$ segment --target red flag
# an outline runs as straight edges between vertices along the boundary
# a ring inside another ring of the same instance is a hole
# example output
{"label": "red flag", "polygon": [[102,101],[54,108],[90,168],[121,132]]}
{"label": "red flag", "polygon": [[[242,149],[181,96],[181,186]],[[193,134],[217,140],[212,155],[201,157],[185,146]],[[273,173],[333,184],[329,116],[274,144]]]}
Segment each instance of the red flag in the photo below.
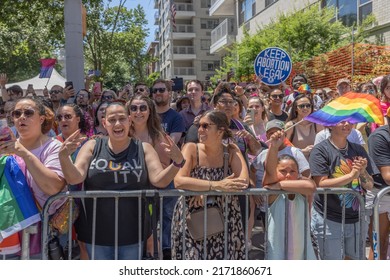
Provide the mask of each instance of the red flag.
{"label": "red flag", "polygon": [[52,59],[51,58],[47,59],[40,59],[41,64],[41,68],[39,78],[50,78],[55,64],[56,64],[56,59]]}
{"label": "red flag", "polygon": [[176,13],[176,6],[174,2],[172,0],[172,4],[170,8],[171,15],[172,25],[172,30],[176,31],[176,23],[175,19]]}

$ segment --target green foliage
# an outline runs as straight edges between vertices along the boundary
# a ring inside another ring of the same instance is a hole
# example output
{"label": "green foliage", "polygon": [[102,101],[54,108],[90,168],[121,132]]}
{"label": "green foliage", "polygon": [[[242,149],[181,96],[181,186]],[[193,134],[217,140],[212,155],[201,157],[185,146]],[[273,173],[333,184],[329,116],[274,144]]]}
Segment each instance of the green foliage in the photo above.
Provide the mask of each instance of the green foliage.
{"label": "green foliage", "polygon": [[101,70],[104,83],[106,87],[120,87],[127,83],[142,80],[146,80],[145,73],[146,65],[150,61],[150,57],[145,54],[146,44],[145,38],[148,36],[148,31],[145,27],[147,23],[143,8],[139,5],[134,9],[129,10],[123,7],[123,1],[116,7],[106,7],[96,4],[86,6],[88,12],[87,25],[87,35],[85,41],[85,62],[87,68]]}
{"label": "green foliage", "polygon": [[350,34],[350,30],[339,22],[332,21],[334,10],[330,8],[323,9],[319,9],[318,5],[312,5],[306,9],[293,12],[289,14],[280,14],[276,19],[266,26],[260,27],[256,34],[250,36],[246,31],[244,37],[240,44],[235,44],[231,50],[230,55],[225,58],[223,66],[218,73],[218,78],[222,77],[228,73],[230,69],[234,69],[236,79],[243,79],[252,76],[254,72],[253,67],[253,62],[260,51],[269,47],[279,47],[287,51],[292,59],[293,63],[297,62],[301,62],[323,53],[330,51],[350,43],[351,37],[344,34]]}
{"label": "green foliage", "polygon": [[50,57],[57,48],[63,44],[64,37],[63,32],[64,27],[63,12],[63,1],[41,0],[19,1],[6,1],[2,0],[0,6],[0,72],[6,72],[11,82],[26,79],[38,74],[40,67],[39,59],[45,57]]}
{"label": "green foliage", "polygon": [[[148,35],[148,31],[145,27],[147,23],[144,12],[141,6],[129,10],[122,6],[126,0],[121,0],[118,7],[109,7],[111,1],[95,0],[82,0],[87,10],[87,35],[84,41],[85,69],[99,69],[103,73],[101,78],[107,87],[121,87],[129,81],[140,80],[146,80],[145,74],[146,64],[150,61],[150,57],[145,54],[146,44],[145,40]],[[29,78],[38,74],[40,67],[39,59],[47,57],[56,57],[60,49],[64,47],[65,38],[64,25],[64,0],[20,0],[10,1],[0,0],[0,73],[6,72],[11,83]],[[61,66],[56,64],[57,70]],[[108,3],[105,7],[104,2]]]}

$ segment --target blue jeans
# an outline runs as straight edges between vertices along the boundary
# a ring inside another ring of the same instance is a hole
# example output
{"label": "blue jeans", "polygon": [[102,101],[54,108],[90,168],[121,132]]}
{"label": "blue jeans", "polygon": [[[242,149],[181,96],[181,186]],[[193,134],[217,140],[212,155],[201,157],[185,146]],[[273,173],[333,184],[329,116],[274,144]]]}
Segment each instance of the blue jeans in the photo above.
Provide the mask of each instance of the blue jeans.
{"label": "blue jeans", "polygon": [[163,200],[162,212],[163,214],[163,218],[162,235],[163,233],[162,240],[162,248],[165,249],[171,249],[171,226],[174,209],[178,198],[176,197],[165,197]]}
{"label": "blue jeans", "polygon": [[[135,244],[118,246],[118,260],[139,260],[139,244],[137,243]],[[97,260],[115,260],[115,246],[107,246],[95,245],[95,250],[94,259]],[[86,243],[85,243],[89,257],[92,258],[92,244]],[[143,247],[142,242],[141,247],[141,252],[142,254],[142,249]]]}

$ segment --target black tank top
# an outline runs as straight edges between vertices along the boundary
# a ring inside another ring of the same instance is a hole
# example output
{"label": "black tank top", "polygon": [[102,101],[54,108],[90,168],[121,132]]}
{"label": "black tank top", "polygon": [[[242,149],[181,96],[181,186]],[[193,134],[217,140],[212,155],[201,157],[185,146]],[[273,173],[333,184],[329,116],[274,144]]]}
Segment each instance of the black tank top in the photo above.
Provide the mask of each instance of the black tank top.
{"label": "black tank top", "polygon": [[[84,190],[137,190],[150,188],[142,143],[139,141],[131,139],[130,143],[127,149],[117,154],[113,153],[108,146],[108,137],[96,138],[96,144],[94,149],[92,158],[84,185]],[[138,198],[120,198],[118,207],[119,213],[118,221],[119,227],[118,234],[118,245],[126,245],[133,244],[138,242],[138,216],[143,214],[138,211]],[[96,222],[96,245],[100,245],[111,246],[115,245],[115,201],[111,198],[97,199]],[[92,244],[93,199],[85,199],[85,208],[76,224],[77,231],[79,240]]]}

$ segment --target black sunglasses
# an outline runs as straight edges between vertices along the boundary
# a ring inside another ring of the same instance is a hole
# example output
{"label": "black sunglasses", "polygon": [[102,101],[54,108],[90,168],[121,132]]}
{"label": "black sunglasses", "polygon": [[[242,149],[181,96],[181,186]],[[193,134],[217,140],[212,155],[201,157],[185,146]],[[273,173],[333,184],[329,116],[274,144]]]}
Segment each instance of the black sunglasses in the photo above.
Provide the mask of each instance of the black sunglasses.
{"label": "black sunglasses", "polygon": [[284,94],[280,94],[278,95],[271,95],[272,100],[273,99],[278,99],[276,98],[283,99],[284,98]]}
{"label": "black sunglasses", "polygon": [[115,98],[111,95],[105,95],[107,96],[102,96],[102,99],[105,100],[111,100]]}
{"label": "black sunglasses", "polygon": [[246,92],[253,92],[257,91],[257,88],[250,88],[246,89]]}
{"label": "black sunglasses", "polygon": [[12,111],[11,115],[12,117],[17,119],[21,117],[23,113],[26,118],[32,117],[35,113],[35,110],[31,109],[19,110],[20,109]]}
{"label": "black sunglasses", "polygon": [[64,115],[57,115],[56,118],[58,121],[62,121],[63,117],[65,120],[69,120],[73,118],[74,117],[70,114],[66,114]]}
{"label": "black sunglasses", "polygon": [[308,103],[306,104],[301,104],[296,106],[301,109],[305,108],[309,108],[308,109],[312,107],[312,105]]}
{"label": "black sunglasses", "polygon": [[56,94],[63,93],[63,91],[61,90],[52,90],[48,93],[52,94]]}
{"label": "black sunglasses", "polygon": [[207,123],[199,123],[198,126],[200,128],[202,128],[206,130],[212,125],[216,125],[217,124]]}
{"label": "black sunglasses", "polygon": [[138,105],[140,106],[134,105],[130,105],[130,111],[133,112],[137,112],[139,108],[140,112],[144,112],[147,111],[148,108],[147,105]]}
{"label": "black sunglasses", "polygon": [[153,95],[154,94],[158,93],[156,92],[163,93],[166,91],[166,88],[153,88],[152,91]]}

